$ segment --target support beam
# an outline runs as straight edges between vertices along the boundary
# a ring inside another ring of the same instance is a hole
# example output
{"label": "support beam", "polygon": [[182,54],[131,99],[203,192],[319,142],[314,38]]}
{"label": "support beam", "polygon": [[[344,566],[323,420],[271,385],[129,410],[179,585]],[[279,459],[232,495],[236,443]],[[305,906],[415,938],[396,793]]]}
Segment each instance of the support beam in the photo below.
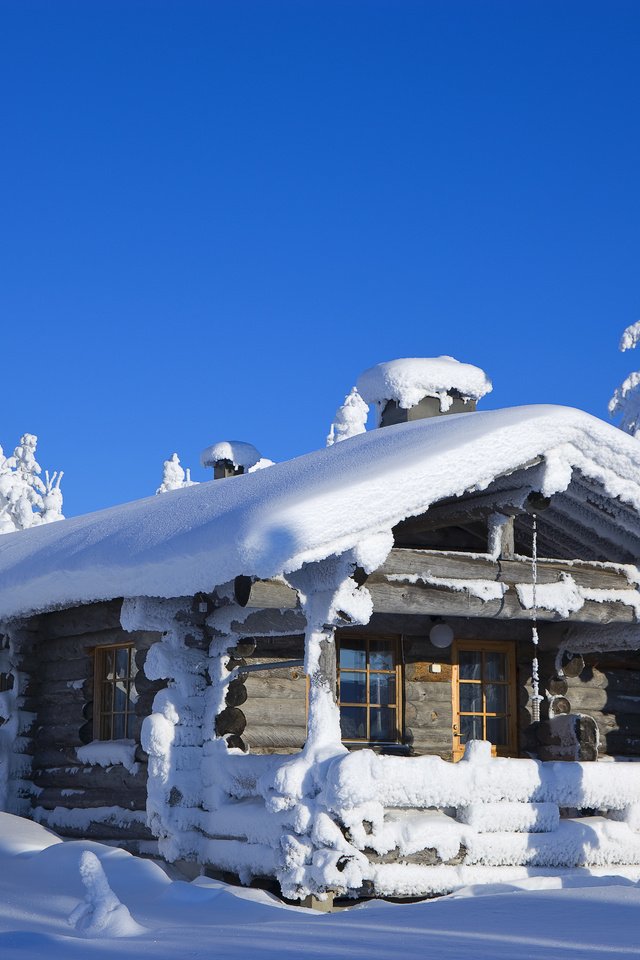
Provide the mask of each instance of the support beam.
{"label": "support beam", "polygon": [[[530,584],[532,580],[531,562],[526,558],[495,560],[487,555],[468,554],[394,548],[381,568],[366,579],[366,586],[371,594],[375,613],[388,613],[531,620],[531,610],[521,607],[514,584]],[[570,563],[542,558],[538,563],[538,583],[547,584],[559,582],[563,574],[570,575],[578,586],[589,589],[613,590],[620,592],[620,601],[613,599],[601,602],[587,600],[581,609],[564,618],[554,611],[538,609],[538,619],[545,621],[568,621],[588,623],[630,623],[636,621],[633,606],[623,602],[625,593],[632,597],[637,591],[624,572],[613,565],[593,563]],[[289,610],[298,606],[297,592],[278,581],[259,581],[251,584],[245,593],[247,606],[277,607]],[[484,601],[474,594],[474,582],[480,580],[505,583],[509,588],[501,599]],[[456,582],[456,589],[446,584],[425,582],[432,577]],[[464,581],[468,581],[468,589],[464,589]]]}

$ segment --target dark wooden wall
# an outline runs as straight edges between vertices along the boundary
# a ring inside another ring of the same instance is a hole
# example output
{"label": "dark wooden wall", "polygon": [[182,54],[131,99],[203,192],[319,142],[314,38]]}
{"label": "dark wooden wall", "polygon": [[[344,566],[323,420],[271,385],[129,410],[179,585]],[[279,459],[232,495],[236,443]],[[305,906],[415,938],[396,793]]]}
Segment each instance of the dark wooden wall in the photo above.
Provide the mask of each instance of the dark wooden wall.
{"label": "dark wooden wall", "polygon": [[571,676],[567,676],[565,697],[570,703],[572,712],[594,717],[599,735],[598,756],[640,757],[640,653],[636,651],[624,652],[598,653],[585,654],[582,658],[575,658]]}
{"label": "dark wooden wall", "polygon": [[[134,642],[138,669],[135,683],[138,694],[133,735],[139,745],[142,720],[150,713],[153,699],[161,684],[148,682],[142,669],[147,649],[160,635],[153,633],[126,633],[120,626],[120,601],[111,601],[54,613],[38,618],[37,645],[33,646],[24,708],[36,714],[31,732],[33,756],[32,778],[39,792],[32,802],[34,806],[52,812],[56,807],[85,809],[106,806],[116,806],[135,811],[145,812],[147,769],[146,756],[138,745],[136,755],[139,766],[137,774],[130,774],[121,764],[108,768],[80,763],[76,753],[78,747],[93,740],[93,651],[97,646],[128,642]],[[55,817],[52,826],[63,835],[80,835],[102,840],[135,841],[153,839],[144,825],[136,823],[126,827],[97,823],[77,829],[55,825]]]}
{"label": "dark wooden wall", "polygon": [[[241,707],[248,722],[242,737],[253,753],[292,753],[301,749],[306,739],[306,701],[307,681],[302,667],[287,667],[249,673],[246,680],[247,700]],[[304,658],[304,638],[300,636],[284,637],[257,637],[255,654],[246,660],[248,664],[264,663],[268,664]]]}

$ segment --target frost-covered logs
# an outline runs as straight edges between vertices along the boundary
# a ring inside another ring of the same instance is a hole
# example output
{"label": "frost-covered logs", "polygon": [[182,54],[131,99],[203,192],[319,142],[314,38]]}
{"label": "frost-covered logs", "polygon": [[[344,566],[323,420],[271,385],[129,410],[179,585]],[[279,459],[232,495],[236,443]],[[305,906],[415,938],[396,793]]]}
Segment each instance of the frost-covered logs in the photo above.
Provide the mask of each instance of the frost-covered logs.
{"label": "frost-covered logs", "polygon": [[151,715],[145,719],[142,729],[142,746],[148,755],[148,784],[147,819],[149,827],[158,838],[160,853],[170,861],[181,858],[198,859],[201,853],[200,838],[203,824],[201,766],[203,740],[208,736],[206,717],[208,681],[206,643],[203,626],[208,608],[200,609],[200,597],[164,600],[142,599],[124,601],[121,613],[121,624],[126,631],[147,630],[162,632],[162,638],[149,649],[143,670],[149,680],[166,680],[168,685],[156,694]]}
{"label": "frost-covered logs", "polygon": [[[619,425],[622,430],[636,437],[640,434],[640,370],[631,373],[615,391],[609,402],[608,408],[610,416],[619,418]],[[625,329],[620,340],[619,348],[622,353],[634,348],[640,340],[640,320]]]}
{"label": "frost-covered logs", "polygon": [[173,453],[169,459],[164,461],[162,482],[155,494],[159,494],[174,490],[196,485],[197,481],[192,481],[189,467],[185,470],[181,465],[177,453]]}
{"label": "frost-covered logs", "polygon": [[37,441],[37,437],[30,434],[24,434],[12,457],[5,457],[0,446],[0,534],[23,530],[38,524],[47,523],[63,519],[62,508],[63,499],[60,484],[63,476],[62,472],[51,475],[45,470],[45,481],[41,479],[42,470],[35,457]]}

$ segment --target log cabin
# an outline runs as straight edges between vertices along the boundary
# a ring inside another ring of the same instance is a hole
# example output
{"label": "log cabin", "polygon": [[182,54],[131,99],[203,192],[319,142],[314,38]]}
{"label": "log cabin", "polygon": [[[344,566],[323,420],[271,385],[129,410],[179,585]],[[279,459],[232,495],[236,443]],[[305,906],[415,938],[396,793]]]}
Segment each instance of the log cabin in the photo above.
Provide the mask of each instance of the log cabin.
{"label": "log cabin", "polygon": [[360,378],[359,392],[377,411],[377,427],[314,453],[249,474],[228,443],[215,480],[0,539],[0,806],[37,820],[67,837],[88,837],[247,882],[267,879],[294,901],[370,896],[433,896],[472,883],[586,871],[640,879],[640,446],[637,440],[579,410],[548,405],[476,411],[490,385],[478,367],[442,359],[383,363]]}

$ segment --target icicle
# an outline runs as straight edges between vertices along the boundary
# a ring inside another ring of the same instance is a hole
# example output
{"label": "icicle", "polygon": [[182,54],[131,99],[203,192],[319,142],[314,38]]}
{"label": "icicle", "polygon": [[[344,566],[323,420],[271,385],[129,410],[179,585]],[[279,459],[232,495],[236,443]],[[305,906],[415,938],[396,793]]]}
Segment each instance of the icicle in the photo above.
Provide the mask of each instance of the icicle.
{"label": "icicle", "polygon": [[533,646],[532,673],[532,714],[533,722],[540,721],[540,703],[542,698],[539,692],[539,676],[538,649],[539,641],[537,629],[537,517],[535,512],[532,517],[532,639]]}

